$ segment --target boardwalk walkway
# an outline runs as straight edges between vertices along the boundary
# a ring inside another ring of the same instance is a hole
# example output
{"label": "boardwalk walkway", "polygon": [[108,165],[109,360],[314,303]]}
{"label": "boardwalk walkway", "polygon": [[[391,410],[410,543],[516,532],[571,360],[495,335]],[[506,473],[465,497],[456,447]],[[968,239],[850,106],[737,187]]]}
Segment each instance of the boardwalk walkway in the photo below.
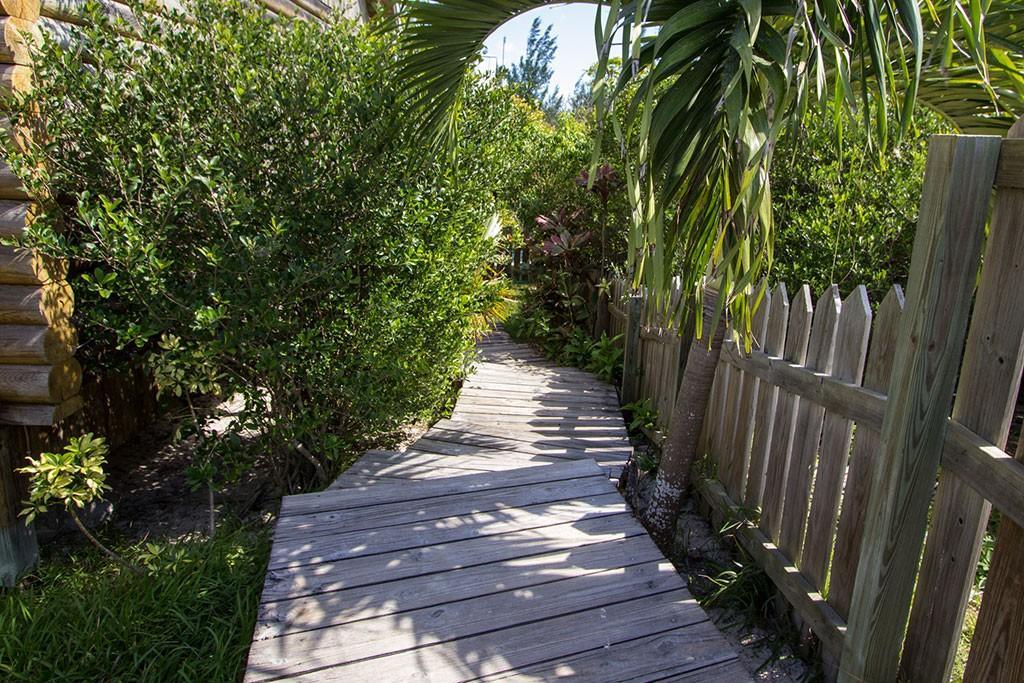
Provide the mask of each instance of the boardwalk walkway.
{"label": "boardwalk walkway", "polygon": [[498,332],[482,343],[476,373],[466,381],[451,420],[442,420],[404,452],[370,451],[325,492],[287,497],[282,504],[245,680],[364,681],[573,680],[606,682],[671,680],[731,682],[749,680],[732,651],[626,507],[612,483],[630,450],[614,390],[583,371],[558,367]]}

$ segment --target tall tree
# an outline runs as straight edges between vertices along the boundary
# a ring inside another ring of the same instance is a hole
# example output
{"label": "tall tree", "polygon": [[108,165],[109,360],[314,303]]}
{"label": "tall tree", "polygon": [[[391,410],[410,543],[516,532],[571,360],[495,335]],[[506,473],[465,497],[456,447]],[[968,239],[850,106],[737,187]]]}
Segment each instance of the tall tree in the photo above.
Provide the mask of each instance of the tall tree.
{"label": "tall tree", "polygon": [[[598,11],[595,26],[601,56],[593,87],[598,119],[633,132],[639,142],[624,165],[633,214],[629,240],[634,287],[645,285],[657,300],[664,300],[678,263],[700,336],[690,350],[646,522],[654,538],[663,544],[670,542],[694,457],[727,318],[739,335],[748,337],[754,308],[763,293],[756,284],[771,265],[773,233],[769,173],[778,136],[815,107],[831,101],[835,112],[858,112],[870,131],[867,143],[881,153],[911,125],[915,101],[935,111],[964,133],[1003,133],[1024,110],[1024,34],[1018,23],[1024,12],[1023,0],[972,2],[970,9],[952,0],[821,0],[812,4],[799,0],[605,0],[607,16]],[[549,0],[406,0],[403,70],[420,125],[441,135],[450,128],[468,69],[488,34],[511,17],[547,4]],[[622,35],[623,67],[617,80],[605,71],[614,38]],[[625,124],[606,114],[614,106],[623,107]]]}
{"label": "tall tree", "polygon": [[525,96],[535,102],[545,113],[550,118],[554,117],[561,108],[562,98],[556,86],[552,92],[549,85],[553,75],[552,64],[557,51],[557,39],[552,34],[553,26],[549,24],[542,32],[540,18],[535,18],[532,23],[527,42],[526,52],[517,62],[507,69],[505,78]]}

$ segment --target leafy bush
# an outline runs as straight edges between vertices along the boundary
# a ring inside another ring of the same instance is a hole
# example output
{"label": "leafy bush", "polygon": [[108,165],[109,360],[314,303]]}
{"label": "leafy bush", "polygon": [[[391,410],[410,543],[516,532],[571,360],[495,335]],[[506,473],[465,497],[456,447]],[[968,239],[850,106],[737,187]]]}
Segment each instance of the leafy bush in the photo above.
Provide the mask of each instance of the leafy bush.
{"label": "leafy bush", "polygon": [[[347,449],[436,409],[464,364],[478,317],[497,296],[485,264],[492,247],[483,230],[502,198],[515,195],[511,184],[528,175],[529,156],[511,153],[535,111],[494,86],[478,83],[467,99],[454,160],[430,152],[403,127],[404,107],[395,88],[393,39],[349,23],[273,22],[238,2],[201,0],[189,9],[197,21],[143,19],[144,49],[118,33],[96,6],[81,51],[46,42],[34,61],[40,87],[9,105],[11,121],[36,128],[24,150],[9,150],[10,161],[34,194],[51,199],[26,241],[46,252],[71,260],[84,364],[91,369],[145,359],[162,391],[191,400],[195,394],[244,395],[246,407],[225,436],[204,443],[196,470],[202,479],[229,481],[262,457],[269,461],[281,487],[294,490],[339,461]],[[255,447],[238,436],[260,434]]]}
{"label": "leafy bush", "polygon": [[921,112],[916,118],[917,127],[882,160],[867,150],[864,126],[849,127],[842,146],[837,145],[834,128],[823,114],[813,115],[798,133],[785,137],[776,153],[778,162],[771,167],[776,240],[772,279],[792,286],[807,282],[818,293],[835,281],[845,295],[858,284],[866,285],[874,302],[880,302],[893,282],[905,283],[908,274],[927,152],[927,136],[946,129],[936,116]]}
{"label": "leafy bush", "polygon": [[31,476],[29,496],[24,513],[30,524],[38,513],[45,513],[51,505],[59,505],[75,517],[76,511],[97,500],[101,500],[105,491],[109,490],[104,469],[105,459],[108,449],[104,439],[89,433],[71,439],[61,452],[44,452],[36,459],[28,458],[28,465],[17,470]]}
{"label": "leafy bush", "polygon": [[133,563],[147,568],[145,575],[130,572],[89,546],[66,559],[46,562],[0,598],[0,679],[13,682],[90,681],[240,681],[255,619],[269,547],[268,534],[246,527],[222,526],[215,539],[197,538],[116,548]]}
{"label": "leafy bush", "polygon": [[543,299],[538,298],[538,286],[521,288],[519,294],[519,304],[504,322],[504,329],[517,341],[536,344],[550,357],[560,362],[593,372],[606,382],[615,383],[621,377],[623,361],[623,351],[619,346],[620,335],[613,337],[603,334],[600,339],[594,340],[586,329],[577,325],[561,326],[555,325]]}

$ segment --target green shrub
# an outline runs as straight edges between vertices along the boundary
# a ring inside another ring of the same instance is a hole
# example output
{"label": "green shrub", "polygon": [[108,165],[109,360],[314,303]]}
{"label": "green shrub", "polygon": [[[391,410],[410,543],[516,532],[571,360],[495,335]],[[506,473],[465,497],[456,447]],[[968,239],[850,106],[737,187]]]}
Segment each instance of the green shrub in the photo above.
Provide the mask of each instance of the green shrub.
{"label": "green shrub", "polygon": [[[90,369],[142,359],[152,368],[162,391],[190,399],[195,394],[245,395],[246,408],[224,437],[203,444],[198,477],[226,482],[265,457],[282,487],[293,490],[310,481],[314,470],[303,450],[319,462],[316,470],[330,470],[348,449],[439,407],[472,346],[473,323],[497,296],[485,265],[492,248],[484,227],[518,179],[529,175],[530,156],[513,152],[533,110],[486,82],[473,88],[464,107],[460,139],[452,157],[433,152],[404,129],[404,106],[396,89],[394,40],[349,23],[271,22],[257,9],[234,2],[201,1],[189,9],[198,22],[143,20],[144,49],[120,36],[96,8],[81,51],[44,43],[35,59],[39,88],[9,105],[12,122],[39,127],[25,151],[9,151],[13,165],[36,196],[52,198],[27,242],[71,262],[83,364]],[[236,436],[261,434],[255,445]]]}
{"label": "green shrub", "polygon": [[837,283],[844,295],[860,284],[867,286],[873,302],[879,303],[893,283],[906,283],[924,174],[928,135],[947,130],[937,117],[922,112],[915,118],[917,128],[880,161],[875,152],[866,151],[864,126],[847,126],[842,147],[837,146],[834,128],[823,114],[812,115],[798,134],[786,136],[775,153],[777,161],[771,169],[776,242],[771,280],[792,287],[807,282],[818,295],[831,283]]}
{"label": "green shrub", "polygon": [[148,569],[142,575],[128,571],[93,548],[83,548],[67,559],[46,562],[0,598],[0,679],[13,682],[102,681],[181,681],[228,682],[240,680],[253,628],[269,546],[268,535],[263,531],[238,526],[221,528],[215,539],[198,538],[117,548],[132,562]]}

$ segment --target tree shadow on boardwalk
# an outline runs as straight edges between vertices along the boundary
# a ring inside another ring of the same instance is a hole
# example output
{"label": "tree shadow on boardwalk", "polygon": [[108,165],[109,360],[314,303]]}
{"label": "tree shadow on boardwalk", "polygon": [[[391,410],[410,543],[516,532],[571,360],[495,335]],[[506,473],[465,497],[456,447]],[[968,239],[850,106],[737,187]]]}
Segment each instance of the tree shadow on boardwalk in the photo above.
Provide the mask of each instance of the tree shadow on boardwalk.
{"label": "tree shadow on boardwalk", "polygon": [[[390,503],[336,511],[347,520],[339,531],[327,512],[296,516],[297,524],[282,524],[271,561],[246,680],[297,677],[321,681],[366,679],[451,681],[514,676],[540,680],[577,676],[584,680],[649,680],[704,672],[702,680],[739,680],[733,654],[684,587],[682,581],[632,517],[599,469],[592,476],[572,478],[549,487],[528,485],[409,501],[405,521]],[[553,500],[531,505],[522,504],[535,491]],[[465,476],[468,491],[479,481],[490,474]],[[303,525],[302,517],[313,517],[312,525]],[[602,486],[606,493],[586,494]]]}

